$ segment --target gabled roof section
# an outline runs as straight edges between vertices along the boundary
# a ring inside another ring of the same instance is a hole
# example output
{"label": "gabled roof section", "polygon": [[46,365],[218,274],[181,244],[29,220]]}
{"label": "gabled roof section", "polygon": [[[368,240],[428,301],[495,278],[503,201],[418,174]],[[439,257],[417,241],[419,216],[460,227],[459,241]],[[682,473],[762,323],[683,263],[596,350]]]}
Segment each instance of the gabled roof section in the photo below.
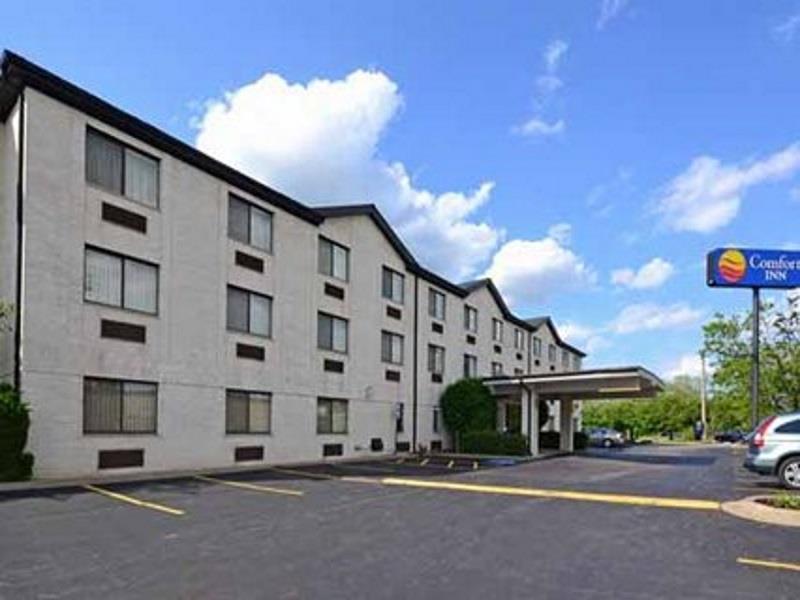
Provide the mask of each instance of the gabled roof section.
{"label": "gabled roof section", "polygon": [[526,323],[535,331],[539,329],[542,325],[546,324],[549,328],[558,345],[563,347],[585,358],[586,353],[562,340],[552,319],[548,316],[539,316],[525,319]]}
{"label": "gabled roof section", "polygon": [[505,319],[526,330],[531,330],[530,325],[525,321],[514,315],[508,307],[498,289],[490,278],[484,278],[476,280],[461,283],[459,286],[471,293],[483,287],[487,288],[496,303],[500,309]]}
{"label": "gabled roof section", "polygon": [[312,224],[319,224],[323,218],[312,209],[207,155],[188,144],[120,109],[102,99],[46,70],[16,54],[6,50],[3,54],[0,69],[0,121],[5,121],[22,89],[27,86],[101,121],[156,148],[224,181],[235,187]]}
{"label": "gabled roof section", "polygon": [[407,269],[421,278],[460,297],[466,296],[468,292],[458,285],[453,283],[420,265],[374,204],[355,204],[351,205],[320,206],[315,208],[316,212],[326,218],[336,218],[358,216],[365,216],[371,218],[393,248],[402,257]]}

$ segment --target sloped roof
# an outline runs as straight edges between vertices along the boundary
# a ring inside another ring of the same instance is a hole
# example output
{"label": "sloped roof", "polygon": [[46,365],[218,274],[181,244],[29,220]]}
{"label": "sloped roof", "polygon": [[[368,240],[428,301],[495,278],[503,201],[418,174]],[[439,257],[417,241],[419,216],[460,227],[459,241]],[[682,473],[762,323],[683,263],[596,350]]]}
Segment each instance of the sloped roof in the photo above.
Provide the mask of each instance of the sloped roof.
{"label": "sloped roof", "polygon": [[586,353],[566,342],[561,338],[555,325],[551,318],[548,316],[540,316],[526,319],[525,320],[532,329],[534,331],[538,330],[542,325],[546,324],[549,328],[554,338],[560,346],[564,347],[585,358]]}

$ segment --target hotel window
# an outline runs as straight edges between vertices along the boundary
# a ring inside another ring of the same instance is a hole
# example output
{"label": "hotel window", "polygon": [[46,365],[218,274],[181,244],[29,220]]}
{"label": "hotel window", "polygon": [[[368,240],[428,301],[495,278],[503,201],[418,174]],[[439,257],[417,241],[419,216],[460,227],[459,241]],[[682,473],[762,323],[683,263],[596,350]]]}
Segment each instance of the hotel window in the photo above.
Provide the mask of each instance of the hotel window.
{"label": "hotel window", "polygon": [[383,298],[388,299],[399,304],[403,304],[404,300],[404,275],[387,267],[383,267],[382,274],[382,294]]}
{"label": "hotel window", "polygon": [[317,434],[346,434],[348,426],[348,404],[347,400],[342,400],[326,398],[318,398],[317,415]]}
{"label": "hotel window", "polygon": [[519,329],[515,329],[514,348],[520,350],[524,349],[524,342],[523,331]]}
{"label": "hotel window", "polygon": [[349,275],[349,250],[343,246],[320,236],[319,241],[319,272],[324,275],[329,276],[344,281],[348,281]]}
{"label": "hotel window", "polygon": [[439,407],[433,407],[432,433],[439,433],[440,429],[441,411]]}
{"label": "hotel window", "polygon": [[229,197],[228,220],[228,237],[232,239],[267,252],[272,252],[273,214],[232,194]]}
{"label": "hotel window", "polygon": [[159,199],[159,161],[120,142],[92,128],[87,128],[85,156],[87,182],[151,207],[158,207]]}
{"label": "hotel window", "polygon": [[503,367],[502,363],[496,362],[492,362],[491,367],[492,375],[495,376],[499,376],[503,374]]}
{"label": "hotel window", "polygon": [[444,294],[433,289],[429,289],[429,315],[434,318],[441,320],[445,320],[446,304],[446,298]]}
{"label": "hotel window", "polygon": [[493,341],[499,342],[503,342],[503,322],[497,319],[493,319],[492,324],[493,322],[492,337]]}
{"label": "hotel window", "polygon": [[537,337],[532,337],[533,355],[536,357],[542,357],[542,340]]}
{"label": "hotel window", "polygon": [[430,344],[428,347],[428,371],[432,373],[440,375],[444,373],[445,353],[445,348],[437,345]]}
{"label": "hotel window", "polygon": [[580,356],[576,355],[575,354],[573,358],[574,364],[574,370],[579,371],[581,370],[582,365],[582,361]]}
{"label": "hotel window", "polygon": [[145,262],[95,248],[86,247],[85,252],[85,268],[84,297],[86,301],[152,314],[156,314],[158,309],[158,267]]}
{"label": "hotel window", "polygon": [[271,433],[271,394],[234,390],[226,390],[226,433],[230,434],[251,433]]}
{"label": "hotel window", "polygon": [[562,366],[565,370],[570,368],[570,355],[568,351],[566,350],[562,350]]}
{"label": "hotel window", "polygon": [[556,346],[553,344],[549,344],[548,349],[548,358],[549,362],[554,363],[555,363],[557,359],[557,355]]}
{"label": "hotel window", "polygon": [[404,344],[404,340],[403,336],[393,333],[384,330],[381,335],[381,356],[383,362],[400,365],[403,365]]}
{"label": "hotel window", "polygon": [[153,383],[94,378],[84,378],[83,433],[127,434],[156,433],[157,427],[157,384]]}
{"label": "hotel window", "polygon": [[228,285],[227,290],[227,330],[268,337],[272,336],[272,299],[267,296]]}
{"label": "hotel window", "polygon": [[346,353],[348,349],[348,324],[347,320],[323,313],[318,313],[318,348],[342,353]]}
{"label": "hotel window", "polygon": [[464,306],[464,325],[466,330],[471,332],[476,333],[478,329],[478,313],[477,309],[469,306]]}
{"label": "hotel window", "polygon": [[524,373],[523,369],[519,368],[515,368],[514,371],[514,375],[516,376],[523,375]]}
{"label": "hotel window", "polygon": [[472,378],[477,377],[477,357],[473,355],[465,354],[464,357],[464,378]]}

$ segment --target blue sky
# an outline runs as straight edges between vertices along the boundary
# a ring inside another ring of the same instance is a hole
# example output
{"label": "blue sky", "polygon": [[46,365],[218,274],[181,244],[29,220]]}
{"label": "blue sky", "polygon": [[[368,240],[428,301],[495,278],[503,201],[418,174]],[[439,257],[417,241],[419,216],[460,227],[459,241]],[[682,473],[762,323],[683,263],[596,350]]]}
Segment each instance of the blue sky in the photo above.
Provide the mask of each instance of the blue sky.
{"label": "blue sky", "polygon": [[800,2],[588,0],[569,2],[279,2],[192,3],[24,2],[4,6],[0,45],[16,51],[139,116],[309,203],[376,201],[423,261],[456,279],[492,274],[521,316],[550,313],[572,342],[590,349],[590,364],[643,363],[663,373],[694,370],[700,323],[715,311],[747,308],[748,293],[705,288],[702,259],[707,249],[728,244],[770,247],[800,246],[800,120]]}

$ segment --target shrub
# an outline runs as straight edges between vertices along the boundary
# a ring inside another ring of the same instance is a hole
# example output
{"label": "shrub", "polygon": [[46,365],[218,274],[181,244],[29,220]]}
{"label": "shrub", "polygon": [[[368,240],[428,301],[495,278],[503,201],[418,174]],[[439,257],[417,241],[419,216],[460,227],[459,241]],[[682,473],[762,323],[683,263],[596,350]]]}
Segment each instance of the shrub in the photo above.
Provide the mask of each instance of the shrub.
{"label": "shrub", "polygon": [[488,388],[479,379],[462,379],[448,386],[441,397],[442,418],[446,427],[451,433],[455,434],[457,449],[460,449],[460,438],[465,432],[480,431],[493,431],[496,427],[496,403]]}
{"label": "shrub", "polygon": [[463,433],[461,442],[463,452],[474,454],[515,455],[516,456],[528,454],[528,447],[526,437],[520,434],[515,434],[501,433],[494,431],[471,431]]}
{"label": "shrub", "polygon": [[30,420],[28,406],[22,401],[19,392],[7,384],[0,384],[0,481],[25,480],[31,478],[33,463],[33,454],[23,452],[27,441]]}
{"label": "shrub", "polygon": [[[560,433],[552,431],[540,432],[540,447],[543,449],[551,449],[556,450],[560,448]],[[573,448],[576,450],[580,450],[585,449],[588,445],[588,436],[582,432],[575,432],[573,435]]]}

